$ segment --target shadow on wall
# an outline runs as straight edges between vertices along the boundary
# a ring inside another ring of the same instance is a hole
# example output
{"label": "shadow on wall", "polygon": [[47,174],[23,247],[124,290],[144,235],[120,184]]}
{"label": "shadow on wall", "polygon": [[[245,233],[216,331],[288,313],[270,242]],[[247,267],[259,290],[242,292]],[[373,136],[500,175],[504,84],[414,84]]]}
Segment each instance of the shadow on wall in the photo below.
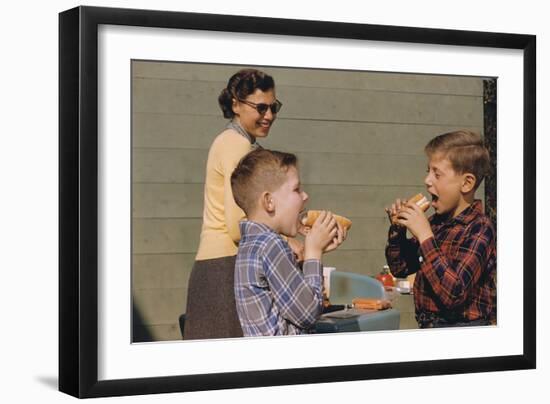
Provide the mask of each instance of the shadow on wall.
{"label": "shadow on wall", "polygon": [[153,342],[154,340],[152,335],[144,324],[143,318],[138,310],[135,305],[136,304],[132,304],[132,342],[136,343],[137,342]]}

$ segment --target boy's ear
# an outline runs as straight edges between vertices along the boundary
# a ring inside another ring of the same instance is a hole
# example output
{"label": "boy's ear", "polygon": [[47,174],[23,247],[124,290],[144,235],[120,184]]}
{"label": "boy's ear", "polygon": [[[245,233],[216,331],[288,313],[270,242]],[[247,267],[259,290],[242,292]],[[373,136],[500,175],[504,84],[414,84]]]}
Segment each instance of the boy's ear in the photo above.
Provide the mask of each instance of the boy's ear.
{"label": "boy's ear", "polygon": [[261,196],[261,200],[260,202],[262,207],[265,211],[269,213],[273,213],[275,210],[275,205],[274,203],[272,194],[268,192],[263,192]]}
{"label": "boy's ear", "polygon": [[464,173],[463,176],[461,191],[464,193],[468,193],[473,191],[475,189],[476,179],[475,175],[471,173]]}

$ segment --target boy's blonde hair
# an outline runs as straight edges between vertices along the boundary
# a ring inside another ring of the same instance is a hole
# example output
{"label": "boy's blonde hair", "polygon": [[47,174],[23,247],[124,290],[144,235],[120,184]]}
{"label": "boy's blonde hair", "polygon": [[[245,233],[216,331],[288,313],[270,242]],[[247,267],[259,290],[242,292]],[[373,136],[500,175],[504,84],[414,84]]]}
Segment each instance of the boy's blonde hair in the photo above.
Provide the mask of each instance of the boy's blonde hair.
{"label": "boy's blonde hair", "polygon": [[297,158],[294,154],[259,148],[252,151],[243,157],[231,175],[231,185],[234,199],[237,205],[248,215],[253,212],[256,207],[259,198],[263,192],[274,192],[286,181],[286,177],[289,167],[296,167],[297,163]]}
{"label": "boy's blonde hair", "polygon": [[445,158],[450,161],[454,171],[458,174],[471,173],[476,177],[476,182],[474,190],[478,188],[485,176],[489,174],[490,170],[490,162],[489,153],[483,142],[483,138],[477,133],[466,130],[461,130],[443,134],[435,137],[426,145],[425,150],[428,157],[430,157],[437,153],[443,153]]}

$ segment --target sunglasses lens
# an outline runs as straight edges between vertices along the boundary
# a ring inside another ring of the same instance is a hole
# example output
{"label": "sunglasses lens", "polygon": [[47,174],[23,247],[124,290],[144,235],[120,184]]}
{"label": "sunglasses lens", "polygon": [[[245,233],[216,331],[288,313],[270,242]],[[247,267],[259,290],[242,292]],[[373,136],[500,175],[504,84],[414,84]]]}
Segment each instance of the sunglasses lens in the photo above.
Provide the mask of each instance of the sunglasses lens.
{"label": "sunglasses lens", "polygon": [[259,114],[263,114],[262,115],[266,113],[269,108],[273,114],[277,114],[280,110],[282,106],[282,103],[278,100],[277,99],[274,103],[270,105],[263,103],[256,104],[245,100],[239,100],[253,107],[257,110]]}
{"label": "sunglasses lens", "polygon": [[281,104],[280,101],[276,100],[270,107],[272,113],[275,114],[279,112],[282,106],[282,102]]}
{"label": "sunglasses lens", "polygon": [[261,114],[265,114],[270,106],[264,103],[259,103],[261,104],[256,104],[256,108],[259,113]]}

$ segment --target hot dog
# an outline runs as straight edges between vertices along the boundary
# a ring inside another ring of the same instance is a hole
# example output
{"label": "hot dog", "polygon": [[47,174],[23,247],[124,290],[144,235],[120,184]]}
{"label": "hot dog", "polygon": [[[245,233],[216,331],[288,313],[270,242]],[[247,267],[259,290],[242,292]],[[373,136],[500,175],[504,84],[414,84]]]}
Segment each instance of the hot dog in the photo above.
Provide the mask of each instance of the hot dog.
{"label": "hot dog", "polygon": [[[321,211],[317,210],[309,210],[306,215],[302,218],[301,223],[305,226],[312,227],[315,222],[321,213]],[[344,229],[349,230],[352,225],[352,221],[345,217],[340,215],[332,214],[335,219]]]}
{"label": "hot dog", "polygon": [[[430,203],[428,199],[421,193],[419,193],[415,195],[408,199],[408,201],[415,204],[421,208],[424,212],[430,207]],[[397,220],[398,212],[394,215],[392,215],[391,220],[393,224],[398,224],[396,220]]]}
{"label": "hot dog", "polygon": [[352,302],[353,307],[357,309],[372,310],[384,310],[392,307],[390,300],[371,298],[359,297],[353,299]]}
{"label": "hot dog", "polygon": [[418,193],[409,199],[409,202],[417,204],[424,212],[430,207],[430,203],[426,197],[421,193]]}

